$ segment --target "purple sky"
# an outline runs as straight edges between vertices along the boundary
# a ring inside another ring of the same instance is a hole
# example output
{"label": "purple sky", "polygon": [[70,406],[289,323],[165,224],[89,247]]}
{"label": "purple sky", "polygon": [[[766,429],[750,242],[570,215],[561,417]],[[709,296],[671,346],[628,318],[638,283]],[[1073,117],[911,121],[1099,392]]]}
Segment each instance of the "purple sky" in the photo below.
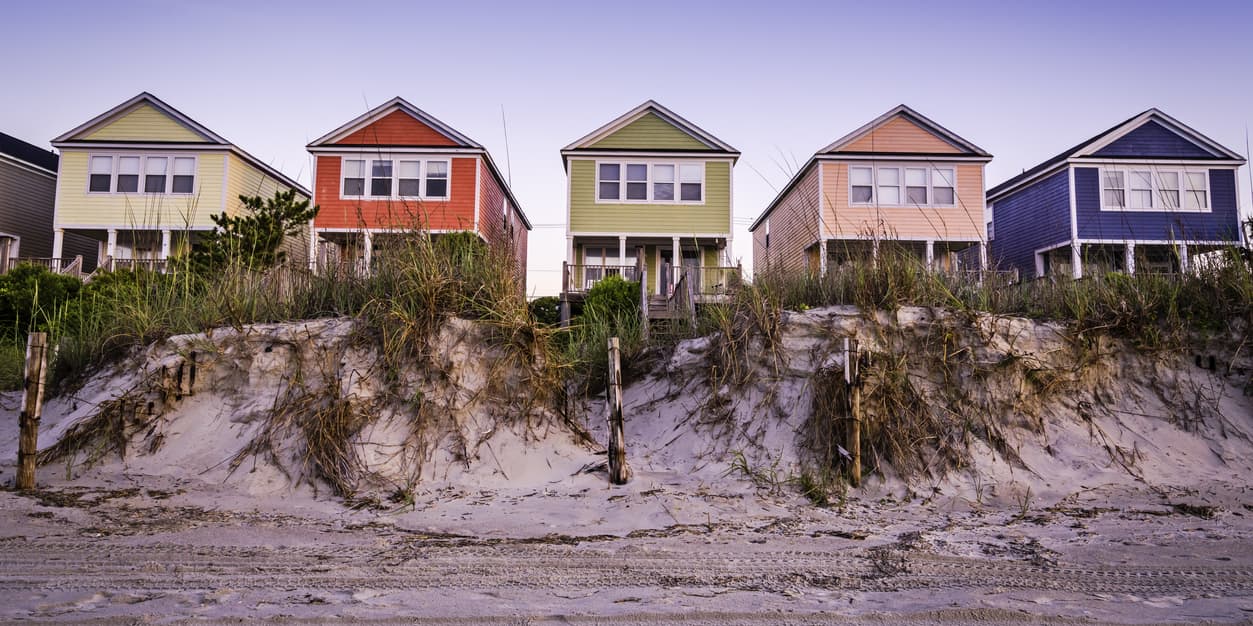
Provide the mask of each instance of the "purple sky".
{"label": "purple sky", "polygon": [[[8,3],[1,42],[6,88],[0,91],[0,130],[44,147],[50,139],[146,89],[306,185],[312,165],[304,144],[398,94],[489,148],[500,167],[509,170],[515,194],[537,229],[531,233],[529,290],[538,295],[555,294],[564,253],[565,186],[558,149],[645,100],[653,98],[744,152],[735,174],[735,255],[752,264],[747,226],[812,152],[902,102],[991,152],[989,187],[1140,111],[1155,106],[1243,155],[1253,104],[1253,60],[1247,40],[1253,27],[1253,2],[836,2],[420,3],[374,9],[366,3],[195,1]],[[1239,174],[1240,203],[1247,215],[1252,188],[1246,166]]]}

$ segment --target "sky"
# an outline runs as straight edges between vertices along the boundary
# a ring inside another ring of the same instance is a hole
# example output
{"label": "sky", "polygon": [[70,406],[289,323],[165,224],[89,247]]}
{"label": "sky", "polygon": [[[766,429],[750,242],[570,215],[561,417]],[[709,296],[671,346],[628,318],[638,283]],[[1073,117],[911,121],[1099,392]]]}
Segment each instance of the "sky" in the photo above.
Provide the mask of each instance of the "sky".
{"label": "sky", "polygon": [[[374,3],[117,0],[113,2],[5,2],[1,43],[5,89],[0,90],[0,130],[47,149],[49,140],[145,90],[309,187],[311,162],[306,143],[398,95],[489,148],[533,225],[527,271],[530,295],[556,295],[565,251],[565,179],[559,149],[651,98],[742,151],[734,176],[734,256],[751,269],[751,241],[746,229],[812,153],[902,102],[994,155],[987,167],[988,188],[1152,106],[1244,155],[1253,109],[1253,2],[1058,1],[840,2],[433,2]],[[1238,173],[1241,209],[1248,216],[1253,185],[1247,166]]]}

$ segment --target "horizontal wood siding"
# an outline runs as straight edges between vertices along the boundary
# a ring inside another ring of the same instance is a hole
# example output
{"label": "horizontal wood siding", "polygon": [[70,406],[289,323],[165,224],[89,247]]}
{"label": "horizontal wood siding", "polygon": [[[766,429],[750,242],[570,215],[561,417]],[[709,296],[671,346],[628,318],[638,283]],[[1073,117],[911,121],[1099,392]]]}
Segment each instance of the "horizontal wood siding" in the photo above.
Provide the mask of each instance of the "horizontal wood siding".
{"label": "horizontal wood siding", "polygon": [[818,240],[819,180],[821,164],[815,164],[775,207],[768,217],[770,237],[770,246],[766,248],[765,241],[767,228],[764,222],[753,233],[754,273],[763,274],[773,271],[807,271],[808,265],[805,250]]}
{"label": "horizontal wood siding", "polygon": [[56,182],[54,176],[34,171],[0,157],[0,233],[21,237],[19,255],[31,257],[50,257],[52,252],[53,211]]}
{"label": "horizontal wood siding", "polygon": [[1081,167],[1075,169],[1076,199],[1076,215],[1080,239],[1103,239],[1119,241],[1189,241],[1206,240],[1239,241],[1239,220],[1235,192],[1235,169],[1210,169],[1209,174],[1211,213],[1187,211],[1102,211],[1100,205],[1099,169]]}
{"label": "horizontal wood siding", "polygon": [[[89,227],[96,228],[117,227],[151,229],[156,228],[209,228],[213,226],[210,215],[221,212],[224,188],[223,179],[227,153],[221,151],[193,153],[198,159],[194,193],[190,195],[160,194],[100,194],[87,192],[88,158],[91,152],[75,149],[62,150],[60,176],[58,183],[60,192],[56,218],[58,225],[65,227]],[[110,150],[108,154],[125,154],[124,151]],[[146,154],[138,150],[136,154]]]}
{"label": "horizontal wood siding", "polygon": [[[489,244],[500,249],[509,250],[513,255],[524,289],[526,268],[526,246],[527,230],[515,207],[508,200],[507,195],[499,182],[493,177],[486,160],[479,160],[480,188],[479,231]],[[507,212],[501,210],[504,204],[508,204]]]}
{"label": "horizontal wood siding", "polygon": [[1092,154],[1098,157],[1173,158],[1203,158],[1215,156],[1207,150],[1156,122],[1151,120]]}
{"label": "horizontal wood siding", "polygon": [[[290,190],[290,186],[277,179],[234,154],[231,154],[228,172],[228,195],[226,199],[226,212],[234,216],[242,213],[244,206],[239,196],[258,196],[264,199],[272,199],[277,192]],[[299,267],[306,266],[308,259],[309,237],[308,226],[304,225],[298,235],[286,238],[282,250],[287,260]],[[215,209],[214,213],[221,212]]]}
{"label": "horizontal wood siding", "polygon": [[705,203],[698,204],[596,203],[595,161],[588,159],[572,159],[569,166],[570,186],[570,227],[571,232],[650,233],[671,235],[708,234],[731,234],[730,198],[730,162],[705,162]]}
{"label": "horizontal wood siding", "polygon": [[957,154],[963,152],[902,116],[896,116],[850,144],[844,147],[839,151],[858,152]]}
{"label": "horizontal wood siding", "polygon": [[1017,269],[1023,277],[1035,277],[1034,251],[1068,241],[1071,237],[1069,177],[1068,171],[1064,168],[1057,173],[1038,181],[996,201],[993,206],[994,238],[990,243],[989,263],[996,269]]}
{"label": "horizontal wood siding", "polygon": [[397,110],[334,143],[340,145],[420,146],[456,146],[457,143],[403,111]]}
{"label": "horizontal wood siding", "polygon": [[315,193],[320,209],[314,225],[319,228],[385,228],[451,230],[474,230],[475,171],[477,158],[473,157],[452,158],[450,181],[450,197],[447,201],[429,200],[374,200],[351,198],[340,198],[340,183],[341,159],[337,156],[317,156],[315,176]]}
{"label": "horizontal wood siding", "polygon": [[[985,225],[983,221],[984,191],[983,164],[947,163],[936,160],[928,164],[937,167],[954,167],[956,179],[956,203],[953,207],[864,205],[853,206],[849,204],[848,170],[850,162],[823,162],[823,225],[826,236],[837,238],[861,237],[876,234],[881,237],[909,239],[963,241],[981,241],[985,239]],[[855,165],[872,165],[863,161]]]}
{"label": "horizontal wood siding", "polygon": [[710,150],[707,146],[655,114],[650,112],[597,142],[590,147],[596,149],[656,149],[661,150],[676,149]]}
{"label": "horizontal wood siding", "polygon": [[149,104],[144,103],[127,112],[111,122],[89,134],[84,139],[99,141],[140,141],[198,143],[206,142],[205,138],[194,132]]}

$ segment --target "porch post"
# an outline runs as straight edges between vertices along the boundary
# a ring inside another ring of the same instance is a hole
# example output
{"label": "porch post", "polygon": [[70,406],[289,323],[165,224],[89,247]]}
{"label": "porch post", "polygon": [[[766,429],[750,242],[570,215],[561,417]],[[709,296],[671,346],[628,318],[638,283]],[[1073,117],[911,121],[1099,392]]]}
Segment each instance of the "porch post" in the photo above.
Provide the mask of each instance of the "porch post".
{"label": "porch post", "polygon": [[626,236],[619,236],[619,259],[618,266],[625,266],[626,262]]}
{"label": "porch post", "polygon": [[367,273],[370,271],[372,259],[372,233],[368,230],[362,230],[362,258],[364,265],[364,269]]}
{"label": "porch post", "polygon": [[1180,265],[1180,273],[1187,273],[1190,268],[1188,247],[1186,243],[1180,243],[1178,246],[1178,250]]}
{"label": "porch post", "polygon": [[567,258],[567,262],[572,265],[577,265],[574,251],[575,249],[572,235],[566,237]]}
{"label": "porch post", "polygon": [[1135,244],[1131,242],[1126,242],[1124,249],[1125,258],[1124,263],[1124,269],[1126,273],[1130,275],[1135,273]]}
{"label": "porch post", "polygon": [[318,270],[318,237],[314,225],[314,219],[309,220],[309,236],[310,236],[308,252],[308,270],[315,272]]}
{"label": "porch post", "polygon": [[934,269],[934,240],[927,240],[925,243],[925,261],[927,269]]}
{"label": "porch post", "polygon": [[825,277],[828,270],[828,256],[827,252],[828,243],[825,238],[819,238],[819,245],[818,255],[819,259],[819,277]]}
{"label": "porch post", "polygon": [[64,229],[55,229],[54,233],[52,249],[52,256],[55,258],[61,258],[63,251],[63,245]]}
{"label": "porch post", "polygon": [[114,257],[116,253],[117,237],[117,229],[109,229],[107,233],[106,252],[106,256],[110,257]]}
{"label": "porch post", "polygon": [[1083,277],[1082,265],[1081,244],[1076,240],[1072,240],[1071,245],[1072,278],[1077,280]]}
{"label": "porch post", "polygon": [[171,240],[172,234],[170,229],[163,229],[161,232],[161,243],[160,260],[168,260],[171,250]]}
{"label": "porch post", "polygon": [[981,241],[978,245],[979,253],[980,271],[988,271],[988,244]]}
{"label": "porch post", "polygon": [[671,275],[668,279],[671,285],[676,283],[675,277],[679,275],[679,271],[681,267],[682,258],[680,246],[680,237],[672,237],[672,254]]}

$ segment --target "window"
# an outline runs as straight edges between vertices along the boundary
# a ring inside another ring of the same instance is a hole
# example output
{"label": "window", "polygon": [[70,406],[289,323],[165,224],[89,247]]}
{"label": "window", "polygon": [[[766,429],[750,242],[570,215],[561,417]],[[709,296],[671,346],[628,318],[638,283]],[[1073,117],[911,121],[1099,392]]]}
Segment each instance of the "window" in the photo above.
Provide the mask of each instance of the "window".
{"label": "window", "polygon": [[1183,210],[1188,211],[1210,211],[1208,193],[1208,172],[1204,170],[1172,169],[1159,169],[1153,166],[1139,166],[1145,169],[1128,169],[1102,168],[1100,174],[1102,199],[1101,204],[1103,210],[1159,211]]}
{"label": "window", "polygon": [[850,169],[851,194],[850,201],[853,203],[872,203],[874,198],[873,193],[873,170],[870,168],[854,167]]}
{"label": "window", "polygon": [[166,186],[166,175],[168,163],[167,159],[163,157],[148,157],[145,161],[145,170],[144,189],[145,193],[161,193],[165,192]]}
{"label": "window", "polygon": [[89,191],[94,192],[109,192],[111,189],[112,165],[112,157],[106,156],[93,156],[90,158]]}
{"label": "window", "polygon": [[1163,208],[1170,209],[1175,209],[1179,208],[1181,195],[1180,188],[1180,176],[1179,172],[1159,172],[1157,177],[1159,192],[1159,196]]}
{"label": "window", "polygon": [[421,167],[421,161],[402,161],[398,162],[398,195],[401,197],[416,197],[420,196],[421,181],[420,175]]}
{"label": "window", "polygon": [[994,222],[989,220],[986,224],[986,228],[988,241],[992,241],[995,235],[994,230]]}
{"label": "window", "polygon": [[674,201],[674,187],[675,165],[666,165],[658,164],[653,166],[653,199],[659,201]]}
{"label": "window", "polygon": [[[192,194],[194,187],[195,159],[187,157],[176,157],[174,160],[174,167],[171,192],[177,194]],[[119,187],[121,182],[119,179]]]}
{"label": "window", "polygon": [[[704,163],[598,163],[597,168],[597,201],[666,202],[704,202]],[[678,194],[676,198],[676,185]]]}
{"label": "window", "polygon": [[645,164],[627,164],[626,200],[648,200],[648,166]]}
{"label": "window", "polygon": [[768,249],[770,246],[770,223],[768,219],[765,222],[764,247]]}
{"label": "window", "polygon": [[1184,209],[1199,210],[1208,208],[1207,189],[1207,173],[1203,172],[1186,172],[1187,191],[1184,200]]}
{"label": "window", "polygon": [[931,175],[932,180],[933,200],[935,205],[944,205],[953,206],[956,204],[955,197],[955,171],[950,168],[938,168],[932,170]]}
{"label": "window", "polygon": [[900,205],[900,189],[899,184],[900,170],[896,168],[879,168],[877,172],[878,193],[879,203],[886,205]]}
{"label": "window", "polygon": [[927,179],[928,173],[927,169],[911,168],[906,168],[905,172],[906,196],[908,204],[924,205],[928,204],[928,192]]}
{"label": "window", "polygon": [[1103,205],[1112,208],[1121,208],[1125,207],[1125,187],[1124,172],[1120,171],[1106,171],[1102,177],[1103,183]]}
{"label": "window", "polygon": [[427,161],[426,186],[425,197],[438,197],[442,198],[448,196],[448,161]]}
{"label": "window", "polygon": [[679,166],[680,188],[680,199],[684,201],[700,202],[703,198],[703,187],[704,167],[703,163],[699,164],[682,164]]}
{"label": "window", "polygon": [[392,183],[393,169],[391,160],[373,160],[371,170],[370,195],[377,197],[390,197],[392,192]]}
{"label": "window", "polygon": [[620,192],[619,187],[621,165],[614,163],[601,163],[598,168],[598,198],[602,200],[616,200],[620,199]]}
{"label": "window", "polygon": [[140,157],[119,157],[118,164],[117,191],[124,193],[137,193],[139,188],[140,166]]}
{"label": "window", "polygon": [[361,160],[343,159],[342,164],[343,186],[343,196],[363,196],[365,187],[365,161]]}

